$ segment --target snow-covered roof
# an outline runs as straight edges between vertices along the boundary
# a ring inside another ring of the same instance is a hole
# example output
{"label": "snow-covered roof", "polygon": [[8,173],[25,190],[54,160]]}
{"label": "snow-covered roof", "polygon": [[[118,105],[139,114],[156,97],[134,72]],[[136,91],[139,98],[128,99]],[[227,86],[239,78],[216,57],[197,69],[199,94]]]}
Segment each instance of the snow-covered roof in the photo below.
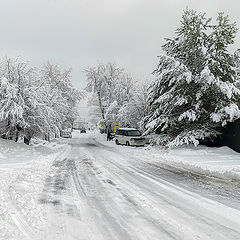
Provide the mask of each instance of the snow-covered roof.
{"label": "snow-covered roof", "polygon": [[119,128],[119,130],[136,130],[138,129],[132,128]]}

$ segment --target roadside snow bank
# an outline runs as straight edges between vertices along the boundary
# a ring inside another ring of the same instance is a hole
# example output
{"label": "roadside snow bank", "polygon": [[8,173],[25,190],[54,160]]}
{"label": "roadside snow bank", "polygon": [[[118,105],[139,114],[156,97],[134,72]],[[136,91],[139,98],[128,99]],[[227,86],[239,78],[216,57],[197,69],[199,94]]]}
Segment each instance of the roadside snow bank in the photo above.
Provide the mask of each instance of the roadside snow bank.
{"label": "roadside snow bank", "polygon": [[99,141],[114,148],[122,154],[125,154],[140,161],[147,163],[153,163],[159,165],[173,167],[181,171],[189,171],[195,174],[200,174],[205,175],[211,177],[215,177],[223,179],[229,181],[240,181],[240,153],[238,153],[228,147],[222,147],[218,148],[202,146],[200,145],[196,147],[192,145],[176,147],[177,148],[166,149],[160,146],[131,147],[123,146],[116,146],[113,141],[109,142],[106,141],[105,134],[101,134],[97,132],[91,134]]}
{"label": "roadside snow bank", "polygon": [[200,146],[196,147],[192,146],[186,147],[181,147],[173,149],[167,150],[163,153],[163,157],[168,164],[173,164],[178,167],[181,167],[186,170],[191,170],[198,173],[223,178],[230,180],[240,180],[240,154],[236,152],[228,147],[213,148],[213,147]]}
{"label": "roadside snow bank", "polygon": [[49,143],[49,142],[36,139],[33,140],[31,144],[29,146],[23,143],[17,143],[13,141],[9,140],[1,139],[0,137],[0,165],[2,164],[23,163],[34,161],[39,158],[42,158],[43,156],[47,156],[52,153],[57,152],[57,149],[61,149],[65,144],[64,144],[60,142],[53,141]]}
{"label": "roadside snow bank", "polygon": [[57,158],[64,157],[68,149],[66,145],[56,143],[55,148],[52,144],[42,143],[37,145],[29,146],[11,141],[0,139],[0,190],[0,239],[8,240],[9,239],[40,239],[35,236],[42,236],[41,228],[47,222],[44,213],[43,205],[39,204],[39,197],[44,187],[45,178],[51,170],[52,162]]}
{"label": "roadside snow bank", "polygon": [[227,147],[214,148],[203,146],[193,147],[195,146],[183,146],[175,148],[169,149],[148,146],[143,148],[127,149],[124,146],[124,152],[135,150],[134,156],[137,156],[144,161],[148,163],[152,163],[165,166],[167,165],[180,171],[193,172],[191,173],[205,175],[211,177],[215,177],[227,180],[228,181],[240,181],[240,154]]}

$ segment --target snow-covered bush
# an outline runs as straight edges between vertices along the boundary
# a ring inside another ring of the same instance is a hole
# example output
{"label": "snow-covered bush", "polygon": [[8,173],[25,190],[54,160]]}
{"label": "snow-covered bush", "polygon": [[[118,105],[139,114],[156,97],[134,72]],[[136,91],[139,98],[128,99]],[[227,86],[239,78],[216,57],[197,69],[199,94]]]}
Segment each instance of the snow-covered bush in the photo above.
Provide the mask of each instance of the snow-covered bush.
{"label": "snow-covered bush", "polygon": [[228,122],[231,122],[240,117],[238,102],[240,95],[237,64],[238,58],[236,54],[230,54],[227,49],[228,45],[232,44],[237,30],[235,24],[230,24],[228,18],[221,13],[218,16],[216,25],[210,24],[210,19],[206,19],[205,14],[198,14],[195,12],[187,9],[183,15],[180,28],[177,29],[176,36],[172,39],[167,39],[163,49],[167,54],[159,56],[159,63],[156,70],[153,73],[156,78],[149,86],[149,92],[148,103],[150,107],[150,113],[144,120],[147,129],[146,134],[152,132],[163,133],[167,135],[168,139],[167,143],[169,146],[193,143],[197,145],[199,140],[208,139],[212,140],[221,133],[220,129]]}

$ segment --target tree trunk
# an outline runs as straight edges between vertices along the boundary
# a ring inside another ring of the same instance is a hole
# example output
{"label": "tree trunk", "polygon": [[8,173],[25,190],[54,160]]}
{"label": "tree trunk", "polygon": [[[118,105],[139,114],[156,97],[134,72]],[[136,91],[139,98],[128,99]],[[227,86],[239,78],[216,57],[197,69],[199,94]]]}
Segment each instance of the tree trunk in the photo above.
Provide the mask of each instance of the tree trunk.
{"label": "tree trunk", "polygon": [[48,134],[44,134],[44,140],[47,141],[48,141]]}
{"label": "tree trunk", "polygon": [[31,138],[29,137],[28,139],[25,135],[24,138],[24,143],[28,145],[30,144],[30,142]]}
{"label": "tree trunk", "polygon": [[99,105],[101,112],[103,120],[105,120],[104,111],[104,109],[102,105],[100,92],[98,92],[98,97]]}
{"label": "tree trunk", "polygon": [[101,97],[100,92],[97,93],[98,97],[99,105],[101,112],[102,118],[104,122],[105,127],[107,130],[107,125],[105,119],[105,114],[104,107],[102,105]]}
{"label": "tree trunk", "polygon": [[18,141],[19,137],[19,131],[16,129],[14,132],[13,140],[16,142]]}
{"label": "tree trunk", "polygon": [[48,133],[47,136],[47,141],[50,142],[50,133]]}

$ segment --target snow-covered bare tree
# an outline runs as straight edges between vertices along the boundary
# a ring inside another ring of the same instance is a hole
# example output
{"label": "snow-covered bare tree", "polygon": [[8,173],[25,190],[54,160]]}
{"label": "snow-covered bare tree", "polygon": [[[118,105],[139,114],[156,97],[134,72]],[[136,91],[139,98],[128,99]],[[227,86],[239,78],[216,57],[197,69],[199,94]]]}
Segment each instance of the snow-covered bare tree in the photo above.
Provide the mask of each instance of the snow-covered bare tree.
{"label": "snow-covered bare tree", "polygon": [[95,126],[99,123],[100,119],[102,119],[102,113],[99,107],[98,102],[99,104],[96,94],[92,93],[88,93],[87,96],[87,100],[88,114],[89,120],[91,124]]}
{"label": "snow-covered bare tree", "polygon": [[5,134],[7,138],[12,138],[17,142],[19,131],[28,128],[31,120],[32,115],[27,116],[26,114],[30,108],[29,104],[34,104],[34,102],[30,103],[30,98],[32,97],[33,89],[32,81],[35,74],[34,69],[29,66],[27,62],[26,62],[20,58],[14,59],[5,58],[1,63],[0,76],[1,74],[1,97],[0,116],[2,120],[8,120],[8,130]]}
{"label": "snow-covered bare tree", "polygon": [[4,136],[7,138],[13,138],[17,141],[17,133],[20,128],[25,125],[24,119],[23,118],[24,106],[24,102],[21,96],[17,94],[18,92],[18,88],[16,84],[14,84],[10,83],[9,79],[8,79],[3,76],[2,76],[0,80],[0,119],[1,121],[5,121],[7,123],[6,130],[5,132],[1,132],[2,136]]}
{"label": "snow-covered bare tree", "polygon": [[220,134],[220,128],[230,121],[230,122],[240,117],[240,112],[236,102],[240,94],[236,79],[237,73],[234,60],[237,56],[229,53],[227,47],[234,42],[234,38],[236,33],[236,25],[229,22],[228,18],[221,13],[219,14],[216,25],[210,25],[210,19],[206,19],[205,14],[199,14],[192,10],[187,9],[183,15],[180,28],[177,29],[176,36],[172,39],[167,39],[163,49],[167,54],[159,56],[159,63],[156,70],[153,73],[157,79],[150,84],[149,91],[148,103],[151,108],[150,113],[145,120],[147,123],[147,133],[154,131],[166,133],[168,137],[167,145],[178,145],[191,143],[198,144],[199,140],[208,139],[213,139]]}
{"label": "snow-covered bare tree", "polygon": [[71,81],[71,69],[62,69],[57,65],[48,62],[44,67],[41,72],[42,73],[40,87],[48,95],[46,99],[46,105],[52,110],[51,115],[51,127],[61,131],[64,128],[71,127],[75,118],[77,117],[76,104],[82,97],[82,93],[79,91],[73,88]]}
{"label": "snow-covered bare tree", "polygon": [[24,142],[29,144],[30,139],[34,136],[41,136],[47,133],[55,133],[57,129],[61,129],[65,126],[72,123],[77,111],[74,108],[77,102],[81,97],[81,93],[73,88],[70,79],[70,71],[62,70],[58,67],[49,63],[45,66],[44,70],[40,71],[38,69],[30,67],[29,64],[20,58],[13,59],[5,58],[0,65],[0,121],[6,121],[8,124],[6,131],[3,135],[7,138],[13,139],[17,141],[20,132],[24,137]]}
{"label": "snow-covered bare tree", "polygon": [[120,107],[118,115],[118,119],[122,124],[123,126],[128,127],[126,126],[132,127],[139,128],[144,131],[144,127],[143,120],[147,115],[149,110],[149,107],[147,103],[147,96],[148,98],[147,89],[147,84],[145,81],[144,83],[136,84],[135,85],[132,95],[131,99],[124,104]]}
{"label": "snow-covered bare tree", "polygon": [[110,63],[106,64],[99,64],[98,66],[89,68],[85,71],[88,83],[86,89],[88,92],[92,92],[93,95],[92,98],[96,98],[98,103],[98,107],[101,113],[101,117],[100,121],[106,128],[109,122],[117,121],[117,114],[118,110],[124,103],[129,101],[132,97],[132,93],[133,83],[132,78],[122,69],[115,66],[117,65]]}

